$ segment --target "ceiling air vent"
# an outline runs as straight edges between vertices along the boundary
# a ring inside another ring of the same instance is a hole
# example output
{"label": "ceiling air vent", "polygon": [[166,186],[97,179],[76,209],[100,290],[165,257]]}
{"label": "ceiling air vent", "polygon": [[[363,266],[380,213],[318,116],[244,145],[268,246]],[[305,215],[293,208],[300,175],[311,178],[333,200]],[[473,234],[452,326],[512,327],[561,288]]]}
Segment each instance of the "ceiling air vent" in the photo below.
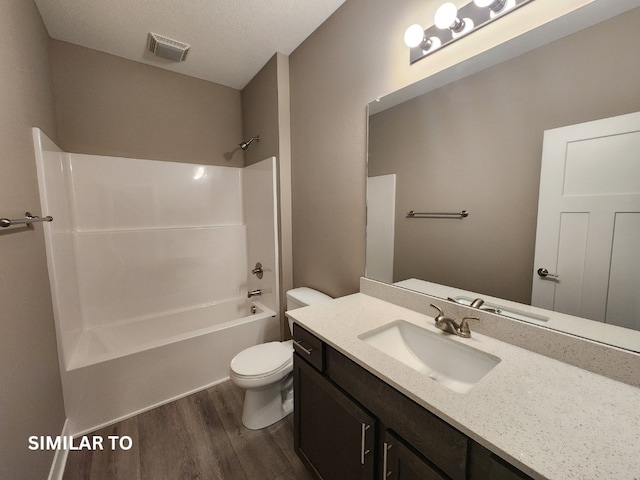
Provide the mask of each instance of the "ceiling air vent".
{"label": "ceiling air vent", "polygon": [[149,51],[162,58],[177,62],[183,61],[186,59],[190,46],[190,45],[181,42],[153,33],[149,33]]}

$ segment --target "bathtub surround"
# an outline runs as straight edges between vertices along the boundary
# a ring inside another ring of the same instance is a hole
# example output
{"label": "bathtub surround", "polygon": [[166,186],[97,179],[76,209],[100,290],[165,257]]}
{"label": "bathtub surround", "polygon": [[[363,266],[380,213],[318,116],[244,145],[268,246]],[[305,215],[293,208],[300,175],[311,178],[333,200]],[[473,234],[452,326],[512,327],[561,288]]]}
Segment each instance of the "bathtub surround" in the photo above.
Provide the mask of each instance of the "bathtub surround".
{"label": "bathtub surround", "polygon": [[[280,255],[283,292],[293,287],[291,229],[291,153],[289,91],[289,57],[277,52],[242,91],[138,63],[79,46],[52,39],[50,43],[60,141],[59,145],[66,151],[116,156],[242,167],[275,156],[278,163],[278,186],[280,245]],[[248,150],[243,152],[238,145],[240,141],[258,133],[261,137],[259,143],[254,142]],[[281,305],[286,303],[282,292]]]}
{"label": "bathtub surround", "polygon": [[[46,277],[46,259],[41,225],[34,225],[33,230],[14,227],[0,233],[0,250],[2,254],[2,268],[0,272],[0,416],[0,476],[5,479],[46,479],[55,454],[50,451],[33,452],[27,449],[27,438],[32,435],[61,435],[65,417],[57,354],[50,294]],[[0,40],[4,46],[0,51],[0,157],[0,217],[21,218],[27,210],[40,215],[33,149],[30,132],[32,125],[38,125],[53,138],[57,136],[48,47],[48,35],[35,5],[31,1],[9,0],[3,3],[0,18]]]}
{"label": "bathtub surround", "polygon": [[[227,379],[230,358],[245,347],[279,338],[279,300],[275,186],[275,159],[268,159],[243,169],[169,162],[65,153],[38,130],[34,130],[42,208],[55,212],[54,221],[45,232],[69,433],[76,435]],[[262,262],[265,272],[261,280],[251,275],[249,265]],[[247,300],[247,290],[261,289],[263,293],[253,301]]]}

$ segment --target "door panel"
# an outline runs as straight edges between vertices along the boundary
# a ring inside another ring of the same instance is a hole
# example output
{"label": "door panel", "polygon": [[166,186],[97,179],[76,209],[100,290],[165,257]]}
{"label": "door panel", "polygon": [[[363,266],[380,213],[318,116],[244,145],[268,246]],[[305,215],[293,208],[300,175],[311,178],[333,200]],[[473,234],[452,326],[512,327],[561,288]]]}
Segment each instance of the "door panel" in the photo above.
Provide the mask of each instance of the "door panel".
{"label": "door panel", "polygon": [[611,259],[611,269],[609,291],[606,316],[606,322],[620,326],[640,330],[640,293],[638,287],[640,283],[640,257],[638,240],[634,233],[640,231],[640,213],[618,213],[615,220],[613,248]]}
{"label": "door panel", "polygon": [[567,144],[567,150],[564,183],[564,196],[581,196],[631,194],[640,194],[640,186],[637,180],[640,176],[640,132],[621,133],[602,137],[587,138]]}
{"label": "door panel", "polygon": [[[546,131],[544,135],[532,295],[532,305],[599,321],[627,326],[636,325],[640,308],[635,297],[640,290],[640,276],[637,265],[639,256],[632,246],[640,244],[640,222],[630,220],[625,215],[637,215],[640,211],[640,113],[635,113]],[[541,277],[537,272],[541,267],[558,276]]]}
{"label": "door panel", "polygon": [[562,271],[562,281],[556,285],[556,291],[558,298],[554,303],[554,308],[565,313],[579,315],[582,303],[582,285],[584,278],[584,258],[586,253],[589,219],[589,213],[561,213],[558,255],[558,263],[556,271]]}

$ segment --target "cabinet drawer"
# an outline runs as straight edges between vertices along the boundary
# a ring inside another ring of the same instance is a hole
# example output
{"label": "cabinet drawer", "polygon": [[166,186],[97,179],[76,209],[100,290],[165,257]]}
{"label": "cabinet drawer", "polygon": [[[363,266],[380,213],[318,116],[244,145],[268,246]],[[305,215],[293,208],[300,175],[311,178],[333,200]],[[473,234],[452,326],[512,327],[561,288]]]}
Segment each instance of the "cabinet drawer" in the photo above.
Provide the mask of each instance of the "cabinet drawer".
{"label": "cabinet drawer", "polygon": [[294,350],[320,372],[324,372],[324,346],[322,341],[315,336],[296,323],[294,323],[293,332],[293,342]]}
{"label": "cabinet drawer", "polygon": [[326,371],[331,380],[341,387],[360,402],[368,410],[379,419],[381,423],[398,434],[417,451],[453,480],[466,480],[468,438],[450,425],[422,407],[331,347],[325,346]]}

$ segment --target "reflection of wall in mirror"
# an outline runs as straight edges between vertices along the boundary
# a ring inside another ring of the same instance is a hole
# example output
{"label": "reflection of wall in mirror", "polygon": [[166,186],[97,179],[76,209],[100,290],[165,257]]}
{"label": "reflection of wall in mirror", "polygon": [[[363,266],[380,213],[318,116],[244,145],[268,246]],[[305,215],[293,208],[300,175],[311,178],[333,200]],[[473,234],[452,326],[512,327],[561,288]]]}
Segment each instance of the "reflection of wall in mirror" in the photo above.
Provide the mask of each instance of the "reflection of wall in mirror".
{"label": "reflection of wall in mirror", "polygon": [[[524,303],[530,303],[542,141],[544,130],[640,110],[640,64],[636,49],[640,42],[640,12],[639,8],[372,116],[369,127],[369,176],[397,173],[394,281],[415,277]],[[471,213],[466,219],[406,219],[408,210],[453,212],[465,209]]]}

